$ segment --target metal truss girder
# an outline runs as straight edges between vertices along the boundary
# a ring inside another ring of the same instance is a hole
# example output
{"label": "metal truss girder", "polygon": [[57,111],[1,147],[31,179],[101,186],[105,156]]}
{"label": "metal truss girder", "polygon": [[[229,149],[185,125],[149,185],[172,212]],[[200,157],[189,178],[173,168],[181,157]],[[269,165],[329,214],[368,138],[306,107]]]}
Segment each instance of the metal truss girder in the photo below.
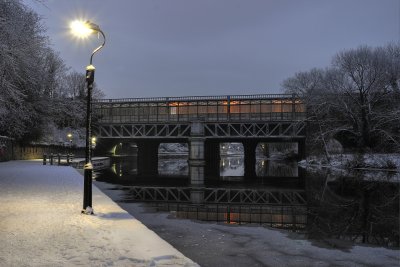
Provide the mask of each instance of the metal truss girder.
{"label": "metal truss girder", "polygon": [[261,123],[257,122],[249,123],[204,123],[206,137],[304,137],[305,122],[267,122]]}
{"label": "metal truss girder", "polygon": [[[228,137],[232,138],[249,137],[305,137],[305,131],[306,125],[304,121],[296,121],[290,122],[286,121],[284,122],[274,122],[228,123],[217,122],[209,123],[203,123],[204,127],[205,137]],[[95,135],[101,138],[129,138],[152,137],[167,138],[186,137],[190,137],[191,123],[159,123],[157,124],[101,124],[94,128]]]}
{"label": "metal truss girder", "polygon": [[265,125],[258,126],[260,125],[257,125],[257,129],[255,130],[257,130],[255,134],[258,136],[259,135],[261,135],[267,132],[267,125],[263,124]]}
{"label": "metal truss girder", "polygon": [[295,126],[296,135],[301,135],[305,136],[306,135],[305,131],[306,127],[306,123],[303,121],[299,122],[298,122],[295,124],[296,128]]}
{"label": "metal truss girder", "polygon": [[95,135],[99,138],[141,138],[154,137],[167,138],[186,137],[190,136],[190,124],[126,124],[120,125],[97,125],[93,130]]}
{"label": "metal truss girder", "polygon": [[[294,205],[306,205],[307,203],[305,196],[305,192],[300,190],[286,191],[288,190],[274,190],[262,189],[258,190],[254,189],[246,189],[204,188],[202,189],[196,189],[196,192],[200,190],[204,192],[204,203],[213,204],[262,204],[281,205],[285,204]],[[180,202],[190,202],[190,194],[191,188],[161,187],[130,187],[128,200],[135,201],[145,201],[157,202],[161,201]]]}
{"label": "metal truss girder", "polygon": [[262,192],[256,196],[255,201],[258,202],[267,202],[267,196],[266,192]]}
{"label": "metal truss girder", "polygon": [[145,202],[148,201],[155,202],[159,201],[182,202],[190,202],[190,192],[188,192],[189,188],[182,188],[160,187],[131,187],[128,192],[129,196],[128,196],[127,200],[136,201],[141,201]]}

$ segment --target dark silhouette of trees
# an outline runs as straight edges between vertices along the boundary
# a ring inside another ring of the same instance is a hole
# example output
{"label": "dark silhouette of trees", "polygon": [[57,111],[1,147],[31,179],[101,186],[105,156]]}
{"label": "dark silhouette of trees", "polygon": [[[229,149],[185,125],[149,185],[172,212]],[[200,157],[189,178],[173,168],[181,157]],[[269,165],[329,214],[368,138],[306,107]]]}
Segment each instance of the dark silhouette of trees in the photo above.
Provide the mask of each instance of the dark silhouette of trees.
{"label": "dark silhouette of trees", "polygon": [[284,81],[283,86],[285,92],[297,94],[305,99],[308,110],[308,117],[312,131],[311,141],[321,146],[330,138],[337,138],[344,146],[355,147],[362,150],[389,150],[400,151],[400,93],[399,89],[400,77],[400,49],[399,45],[390,44],[386,46],[374,48],[363,46],[353,49],[340,52],[333,58],[332,65],[325,69],[313,69],[307,72],[298,73],[293,77]]}

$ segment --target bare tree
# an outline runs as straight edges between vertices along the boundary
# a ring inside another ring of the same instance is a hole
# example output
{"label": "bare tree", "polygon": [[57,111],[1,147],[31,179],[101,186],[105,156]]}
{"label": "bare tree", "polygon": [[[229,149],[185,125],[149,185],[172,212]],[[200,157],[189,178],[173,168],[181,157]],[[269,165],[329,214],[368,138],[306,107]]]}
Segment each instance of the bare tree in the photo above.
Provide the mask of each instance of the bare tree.
{"label": "bare tree", "polygon": [[332,134],[327,129],[328,118],[326,115],[327,109],[326,103],[327,99],[324,98],[324,92],[326,91],[325,82],[326,71],[321,69],[315,68],[307,72],[296,73],[294,77],[288,79],[283,82],[283,86],[285,89],[285,93],[295,94],[302,98],[305,102],[308,115],[307,119],[312,130],[309,131],[308,139],[307,142],[318,150],[322,147],[326,158],[328,162],[331,161],[327,147],[327,139],[331,138]]}
{"label": "bare tree", "polygon": [[399,126],[400,122],[399,105],[400,101],[398,89],[399,75],[396,71],[400,68],[398,57],[399,46],[389,45],[385,47],[372,48],[364,46],[354,49],[341,52],[334,57],[332,65],[325,70],[315,69],[308,72],[299,73],[283,82],[283,87],[286,92],[299,94],[306,101],[309,119],[317,130],[313,136],[314,140],[319,140],[326,145],[325,138],[336,137],[345,143],[354,145],[363,149],[383,147],[382,144],[400,149]]}
{"label": "bare tree", "polygon": [[373,119],[377,105],[381,105],[384,100],[387,93],[384,89],[388,81],[387,80],[385,65],[385,56],[380,49],[373,49],[364,46],[353,50],[345,51],[341,52],[334,58],[333,65],[342,75],[342,79],[341,84],[336,84],[338,87],[332,88],[338,97],[342,99],[342,103],[352,107],[352,111],[351,118],[354,123],[352,129],[354,134],[359,140],[361,147],[371,147],[373,140]]}
{"label": "bare tree", "polygon": [[[76,128],[83,127],[85,122],[86,112],[86,98],[87,100],[86,83],[85,74],[74,71],[70,71],[72,72],[65,73],[61,83],[61,94],[62,98],[58,99],[59,105],[58,103],[59,108],[54,118],[55,123],[60,127],[69,127]],[[98,88],[95,82],[93,89],[93,98],[104,98],[104,93]]]}
{"label": "bare tree", "polygon": [[387,79],[392,90],[397,93],[400,93],[400,45],[390,44],[386,47],[382,49],[384,50],[381,52],[385,54],[385,63],[386,67],[385,67],[387,74]]}

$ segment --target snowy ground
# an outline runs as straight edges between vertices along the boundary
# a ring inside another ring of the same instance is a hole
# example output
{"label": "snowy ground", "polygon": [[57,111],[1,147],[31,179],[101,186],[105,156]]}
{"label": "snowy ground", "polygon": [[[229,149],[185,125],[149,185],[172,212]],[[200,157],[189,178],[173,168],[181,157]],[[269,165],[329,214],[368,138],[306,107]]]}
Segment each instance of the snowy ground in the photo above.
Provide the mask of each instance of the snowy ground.
{"label": "snowy ground", "polygon": [[[171,244],[203,267],[215,267],[224,266],[237,267],[274,266],[281,267],[288,266],[303,267],[316,266],[320,267],[331,266],[341,266],[350,267],[363,266],[396,267],[400,266],[400,251],[369,246],[356,246],[349,242],[329,240],[325,243],[308,241],[302,236],[297,234],[255,226],[242,226],[202,222],[173,218],[167,213],[157,213],[146,208],[144,204],[119,202],[118,204]],[[94,182],[100,189],[116,201],[124,198],[122,190],[115,190],[119,187],[103,182]]]}
{"label": "snowy ground", "polygon": [[56,166],[43,166],[40,161],[14,161],[0,163],[0,266],[121,266],[198,266],[194,262],[187,258],[136,219],[122,209],[94,186],[93,190],[93,203],[96,216],[81,215],[83,178],[76,170],[70,167]]}

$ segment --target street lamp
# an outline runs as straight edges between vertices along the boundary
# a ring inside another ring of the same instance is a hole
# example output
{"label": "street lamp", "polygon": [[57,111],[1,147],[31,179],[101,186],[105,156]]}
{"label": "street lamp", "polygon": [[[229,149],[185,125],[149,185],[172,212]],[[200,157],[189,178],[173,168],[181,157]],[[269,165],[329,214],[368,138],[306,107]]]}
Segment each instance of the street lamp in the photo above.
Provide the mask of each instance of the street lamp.
{"label": "street lamp", "polygon": [[72,140],[73,136],[72,133],[68,133],[67,136],[67,138],[69,142],[69,149],[71,153],[72,151]]}
{"label": "street lamp", "polygon": [[72,133],[68,133],[67,136],[69,143],[70,141],[70,146],[72,146]]}
{"label": "street lamp", "polygon": [[91,143],[93,148],[95,148],[97,140],[97,139],[94,135],[91,139]]}
{"label": "street lamp", "polygon": [[96,147],[97,141],[97,139],[94,135],[91,139],[91,143],[92,153],[93,151]]}
{"label": "street lamp", "polygon": [[89,214],[93,214],[92,201],[92,176],[93,166],[91,162],[91,112],[92,114],[91,105],[92,92],[94,80],[95,68],[92,64],[93,57],[95,53],[99,51],[105,44],[106,39],[104,34],[99,26],[89,21],[73,21],[70,25],[71,31],[74,35],[81,38],[85,38],[94,33],[101,34],[103,38],[103,42],[101,45],[94,49],[91,55],[89,64],[86,68],[87,101],[86,114],[86,136],[85,155],[84,178],[84,187],[83,206],[82,213]]}

